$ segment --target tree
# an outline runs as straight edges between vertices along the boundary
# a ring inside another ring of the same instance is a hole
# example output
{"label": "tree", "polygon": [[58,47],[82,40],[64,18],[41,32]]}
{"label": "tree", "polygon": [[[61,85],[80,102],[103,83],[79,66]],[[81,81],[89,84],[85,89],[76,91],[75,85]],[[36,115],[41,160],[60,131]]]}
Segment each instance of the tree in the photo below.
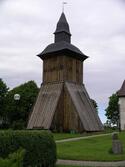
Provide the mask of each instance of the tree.
{"label": "tree", "polygon": [[7,94],[9,88],[7,86],[0,77],[0,115],[2,124],[4,122],[6,122],[6,118],[5,109],[5,98]]}
{"label": "tree", "polygon": [[105,114],[107,118],[110,122],[111,124],[115,125],[115,123],[118,127],[119,121],[119,112],[118,101],[118,97],[116,93],[115,94],[111,94],[113,95],[109,97],[109,101],[108,106],[105,110],[106,112],[106,114]]}
{"label": "tree", "polygon": [[[6,100],[7,105],[6,106],[7,116],[9,124],[10,127],[15,128],[21,128],[26,127],[26,126],[28,119],[29,113],[30,113],[32,109],[38,93],[39,89],[34,81],[29,81],[29,82],[22,84],[19,86],[9,91],[7,95]],[[21,97],[19,101],[15,101],[14,98],[14,94],[20,94],[20,98]]]}
{"label": "tree", "polygon": [[98,107],[97,102],[93,99],[91,99],[91,101],[93,105],[96,110],[96,111],[98,115]]}

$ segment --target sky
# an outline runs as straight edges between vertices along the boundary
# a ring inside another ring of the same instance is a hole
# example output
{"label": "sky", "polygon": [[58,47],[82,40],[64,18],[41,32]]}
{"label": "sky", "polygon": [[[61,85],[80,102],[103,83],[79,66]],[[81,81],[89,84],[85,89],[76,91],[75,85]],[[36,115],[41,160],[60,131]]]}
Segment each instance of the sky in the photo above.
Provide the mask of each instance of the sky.
{"label": "sky", "polygon": [[[105,109],[108,104],[108,98],[120,88],[125,78],[125,7],[125,0],[66,0],[67,4],[65,6],[65,14],[69,24],[72,37],[72,44],[78,47],[84,54],[90,56],[84,63],[84,73],[83,77],[85,86],[91,98],[95,99],[98,104],[99,110],[99,116],[103,123],[106,122]],[[53,43],[54,39],[54,35],[53,34],[56,28],[56,25],[62,12],[62,1],[60,0],[0,0],[0,76],[10,89],[23,83],[30,80],[34,80],[39,86],[42,82],[42,60],[38,57],[36,55],[42,52],[48,44]]]}

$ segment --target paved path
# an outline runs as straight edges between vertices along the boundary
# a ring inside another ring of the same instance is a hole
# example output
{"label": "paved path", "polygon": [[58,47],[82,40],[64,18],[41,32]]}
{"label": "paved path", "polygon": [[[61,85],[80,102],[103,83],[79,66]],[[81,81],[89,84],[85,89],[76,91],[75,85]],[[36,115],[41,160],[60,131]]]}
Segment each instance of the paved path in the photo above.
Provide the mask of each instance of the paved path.
{"label": "paved path", "polygon": [[[83,166],[92,167],[125,167],[125,161],[108,162],[90,161],[84,161],[68,160],[63,160],[59,159],[57,162],[57,164],[64,165],[71,165],[80,166],[85,167]],[[87,136],[72,138],[60,140],[57,140],[56,143],[60,143],[65,142],[75,141],[83,139],[91,138],[95,137],[104,136],[110,135],[113,133],[109,133],[107,134],[103,134],[97,135]]]}
{"label": "paved path", "polygon": [[111,162],[105,162],[91,161],[82,161],[68,160],[60,160],[60,158],[57,162],[57,164],[62,165],[71,165],[80,166],[85,167],[83,166],[92,167],[125,167],[125,161],[121,161]]}
{"label": "paved path", "polygon": [[113,133],[110,133],[106,134],[102,134],[89,136],[85,136],[81,137],[71,138],[59,140],[56,140],[56,143],[60,143],[64,142],[75,141],[83,139],[86,139],[95,137],[104,136],[111,135]]}

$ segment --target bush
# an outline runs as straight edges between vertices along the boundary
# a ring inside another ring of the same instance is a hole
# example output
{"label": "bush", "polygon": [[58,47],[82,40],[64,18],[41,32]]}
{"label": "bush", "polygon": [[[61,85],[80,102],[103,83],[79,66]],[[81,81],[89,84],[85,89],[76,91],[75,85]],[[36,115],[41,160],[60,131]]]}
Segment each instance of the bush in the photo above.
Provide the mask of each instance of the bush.
{"label": "bush", "polygon": [[23,163],[23,159],[25,154],[25,150],[24,149],[20,149],[18,150],[12,154],[10,154],[8,158],[5,159],[1,158],[0,159],[0,167],[22,167]]}
{"label": "bush", "polygon": [[20,130],[25,129],[25,122],[22,120],[16,120],[18,121],[13,121],[12,126],[11,128],[15,130]]}
{"label": "bush", "polygon": [[11,152],[12,153],[21,147],[26,150],[26,151],[23,162],[23,166],[26,167],[30,166],[33,167],[53,167],[56,161],[56,145],[53,138],[52,134],[49,132],[47,132],[39,130],[26,130],[14,131],[10,130],[12,131],[0,131],[0,156],[4,158],[8,156]]}

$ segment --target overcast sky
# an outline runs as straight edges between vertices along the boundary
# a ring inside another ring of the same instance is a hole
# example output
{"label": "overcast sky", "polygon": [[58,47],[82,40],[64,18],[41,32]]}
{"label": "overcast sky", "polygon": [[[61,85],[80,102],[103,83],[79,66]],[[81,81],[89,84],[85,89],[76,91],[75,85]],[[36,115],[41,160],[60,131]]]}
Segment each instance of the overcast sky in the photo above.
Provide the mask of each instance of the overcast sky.
{"label": "overcast sky", "polygon": [[[65,13],[70,26],[70,30],[72,34],[72,43],[76,46],[85,54],[90,57],[84,62],[84,82],[90,97],[97,101],[99,108],[99,115],[103,123],[106,119],[104,116],[108,101],[108,97],[119,89],[125,77],[125,0],[67,0],[67,4],[65,7]],[[30,80],[35,80],[39,86],[42,81],[42,61],[36,55],[40,53],[47,45],[53,42],[53,32],[55,31],[56,25],[62,11],[62,0],[0,0],[0,79],[1,77],[11,89],[20,84]]]}

